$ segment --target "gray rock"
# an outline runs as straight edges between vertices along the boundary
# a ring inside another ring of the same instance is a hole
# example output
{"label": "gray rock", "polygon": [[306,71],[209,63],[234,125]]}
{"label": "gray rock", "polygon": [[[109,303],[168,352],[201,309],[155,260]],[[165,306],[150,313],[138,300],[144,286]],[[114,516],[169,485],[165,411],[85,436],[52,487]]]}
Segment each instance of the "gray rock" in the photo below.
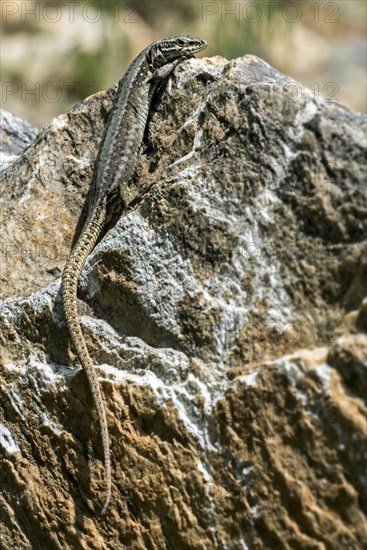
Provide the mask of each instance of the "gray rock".
{"label": "gray rock", "polygon": [[37,129],[27,122],[15,116],[11,113],[5,110],[0,109],[0,153],[1,167],[6,168],[8,164],[13,163],[16,157],[21,155],[27,147],[31,145],[35,140],[39,129]]}
{"label": "gray rock", "polygon": [[[90,395],[83,371],[70,367],[73,357],[60,306],[59,275],[83,220],[84,207],[99,142],[117,87],[91,97],[42,128],[35,142],[5,172],[1,191],[7,215],[1,220],[7,246],[1,280],[4,299],[0,306],[2,361],[0,368],[0,442],[6,506],[17,520],[16,542],[22,548],[41,544],[79,547],[204,549],[209,548],[360,548],[365,539],[363,433],[366,412],[359,389],[366,386],[364,320],[366,285],[367,211],[365,199],[365,118],[335,103],[315,101],[312,93],[253,56],[228,62],[220,57],[182,62],[154,103],[134,185],[126,194],[127,210],[101,240],[89,258],[80,281],[81,321],[89,351],[100,373],[110,426],[114,485],[112,509],[102,523],[94,515],[103,492],[102,454]],[[4,540],[10,540],[11,521],[3,521]]]}

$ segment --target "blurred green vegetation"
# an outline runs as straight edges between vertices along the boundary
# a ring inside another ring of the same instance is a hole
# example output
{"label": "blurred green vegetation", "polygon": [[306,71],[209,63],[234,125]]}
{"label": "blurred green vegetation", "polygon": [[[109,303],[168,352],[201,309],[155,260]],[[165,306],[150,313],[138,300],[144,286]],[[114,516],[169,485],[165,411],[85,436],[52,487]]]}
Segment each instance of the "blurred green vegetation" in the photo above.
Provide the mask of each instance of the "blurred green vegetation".
{"label": "blurred green vegetation", "polygon": [[[7,101],[3,107],[38,125],[67,109],[98,89],[106,89],[121,78],[132,59],[149,43],[162,37],[188,34],[205,38],[209,46],[201,55],[206,56],[220,55],[230,60],[248,54],[256,55],[300,81],[305,74],[304,84],[312,87],[315,82],[321,87],[331,82],[345,88],[348,97],[355,98],[352,81],[361,81],[359,64],[352,65],[349,52],[356,51],[354,58],[363,56],[363,48],[351,38],[343,43],[352,26],[361,34],[366,25],[361,23],[366,12],[365,3],[354,0],[331,3],[308,0],[211,0],[206,2],[191,0],[78,0],[73,9],[73,17],[67,16],[70,8],[65,0],[28,0],[14,5],[25,7],[31,12],[36,5],[41,17],[15,15],[2,22],[2,80],[15,86],[32,90],[37,82],[41,87],[41,100],[33,100],[32,95],[8,94]],[[43,101],[42,91],[50,83],[57,83],[62,91],[62,98],[55,103]],[[302,18],[294,24],[287,22],[283,10],[292,4],[302,10]],[[342,79],[341,72],[331,69],[341,64],[353,69],[352,77]],[[338,8],[337,16],[338,24],[325,24],[336,4]],[[360,85],[355,108],[359,107],[365,84]],[[67,85],[74,82],[72,98],[68,99]],[[52,21],[52,17],[58,10],[63,16]],[[348,55],[342,58],[339,47]]]}
{"label": "blurred green vegetation", "polygon": [[[292,27],[276,16],[282,10],[285,0],[251,0],[251,2],[243,0],[213,0],[209,2],[190,0],[92,0],[79,0],[78,4],[83,8],[90,10],[89,15],[93,18],[93,10],[99,9],[102,17],[101,21],[108,29],[108,21],[121,25],[121,31],[124,32],[124,26],[120,23],[131,24],[135,21],[148,28],[159,37],[186,34],[202,36],[208,40],[210,54],[220,53],[223,57],[230,59],[249,53],[262,56],[266,59],[273,37],[280,32],[285,33],[285,40]],[[79,47],[76,52],[79,58],[74,64],[74,68],[78,72],[73,75],[79,80],[89,67],[97,81],[104,80],[104,75],[97,74],[91,61],[94,56],[85,54],[86,65],[83,64],[83,53]],[[31,33],[45,31],[32,19],[28,17],[22,30]],[[65,0],[53,0],[53,4],[65,9]],[[96,54],[97,66],[103,71],[103,59]],[[100,44],[101,51],[108,51],[108,40]],[[122,47],[131,50],[127,36]],[[277,24],[270,20],[269,12],[273,13]],[[42,0],[38,3],[50,4],[49,0]]]}
{"label": "blurred green vegetation", "polygon": [[[123,67],[128,65],[131,58],[131,43],[125,35],[120,35],[114,42],[115,51],[111,61],[111,57],[106,58],[106,54],[110,49],[110,45],[107,32],[102,35],[98,49],[94,50],[87,50],[80,45],[77,46],[73,52],[72,64],[70,68],[68,77],[74,78],[77,84],[74,88],[76,100],[82,100],[85,96],[86,84],[91,83],[91,93],[95,93],[97,89],[102,90],[111,87],[115,81],[121,77],[121,69],[117,71],[116,77],[111,79],[111,63],[114,63],[116,67]],[[95,86],[93,91],[93,84]]]}
{"label": "blurred green vegetation", "polygon": [[[229,60],[247,54],[257,55],[268,61],[268,52],[275,35],[284,32],[284,40],[290,39],[291,26],[279,16],[282,7],[279,0],[269,0],[265,3],[261,0],[253,0],[249,2],[239,2],[225,1],[225,7],[223,2],[218,2],[218,16],[210,34],[210,43],[211,51],[218,52]],[[271,17],[277,22],[276,26]]]}

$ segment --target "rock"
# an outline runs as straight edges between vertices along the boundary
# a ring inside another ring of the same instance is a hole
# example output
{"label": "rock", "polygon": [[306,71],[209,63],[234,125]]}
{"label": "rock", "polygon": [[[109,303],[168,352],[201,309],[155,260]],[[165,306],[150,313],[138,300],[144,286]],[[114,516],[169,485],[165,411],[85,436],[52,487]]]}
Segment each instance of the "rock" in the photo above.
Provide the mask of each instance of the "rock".
{"label": "rock", "polygon": [[3,548],[107,548],[195,550],[248,548],[359,549],[366,543],[365,452],[366,412],[366,275],[367,211],[364,194],[365,163],[364,118],[335,103],[314,101],[313,94],[252,55],[228,62],[220,57],[187,60],[178,67],[154,103],[134,185],[127,192],[128,209],[105,235],[89,258],[80,281],[81,321],[88,348],[98,371],[106,401],[112,453],[113,501],[105,517],[96,516],[104,496],[102,449],[89,387],[71,348],[60,305],[60,272],[84,219],[87,194],[100,139],[117,87],[89,98],[46,125],[23,153],[4,171],[1,190],[5,214],[1,222],[5,247],[2,272],[0,393],[1,533]]}
{"label": "rock", "polygon": [[5,110],[1,110],[0,122],[1,162],[2,169],[7,168],[9,164],[14,163],[17,157],[23,154],[26,148],[32,144],[35,140],[38,132],[36,128]]}

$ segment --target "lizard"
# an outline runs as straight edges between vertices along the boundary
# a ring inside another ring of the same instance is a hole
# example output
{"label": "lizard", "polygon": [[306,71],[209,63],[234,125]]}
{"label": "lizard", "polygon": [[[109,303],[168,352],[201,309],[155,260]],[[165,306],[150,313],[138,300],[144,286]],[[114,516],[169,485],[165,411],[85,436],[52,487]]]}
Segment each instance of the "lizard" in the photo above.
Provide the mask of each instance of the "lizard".
{"label": "lizard", "polygon": [[207,44],[205,40],[187,35],[158,40],[146,47],[132,62],[118,84],[117,94],[110,112],[95,163],[88,202],[88,212],[82,231],[71,252],[63,270],[61,284],[61,293],[64,315],[73,346],[86,375],[96,411],[103,445],[105,480],[106,493],[101,515],[105,513],[111,499],[112,483],[109,436],[105,407],[99,382],[85,342],[78,315],[77,302],[77,290],[79,278],[88,257],[94,248],[103,228],[117,205],[123,204],[123,189],[131,183],[135,176],[137,161],[145,130],[154,93],[162,82],[181,61],[206,48]]}

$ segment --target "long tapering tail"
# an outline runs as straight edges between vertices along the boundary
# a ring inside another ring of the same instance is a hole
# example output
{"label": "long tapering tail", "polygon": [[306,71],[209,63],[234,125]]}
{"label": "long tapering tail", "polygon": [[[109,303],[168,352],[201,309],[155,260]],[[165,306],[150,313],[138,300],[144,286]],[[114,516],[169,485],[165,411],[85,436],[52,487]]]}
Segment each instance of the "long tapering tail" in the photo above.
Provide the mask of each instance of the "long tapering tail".
{"label": "long tapering tail", "polygon": [[77,306],[77,288],[80,275],[88,256],[93,249],[104,225],[106,214],[105,206],[102,202],[94,210],[87,220],[83,231],[69,257],[63,272],[61,289],[64,314],[74,347],[80,362],[86,374],[97,412],[102,439],[104,456],[106,487],[106,495],[101,514],[105,513],[111,497],[111,474],[109,436],[104,403],[99,383],[87,348],[79,321]]}

